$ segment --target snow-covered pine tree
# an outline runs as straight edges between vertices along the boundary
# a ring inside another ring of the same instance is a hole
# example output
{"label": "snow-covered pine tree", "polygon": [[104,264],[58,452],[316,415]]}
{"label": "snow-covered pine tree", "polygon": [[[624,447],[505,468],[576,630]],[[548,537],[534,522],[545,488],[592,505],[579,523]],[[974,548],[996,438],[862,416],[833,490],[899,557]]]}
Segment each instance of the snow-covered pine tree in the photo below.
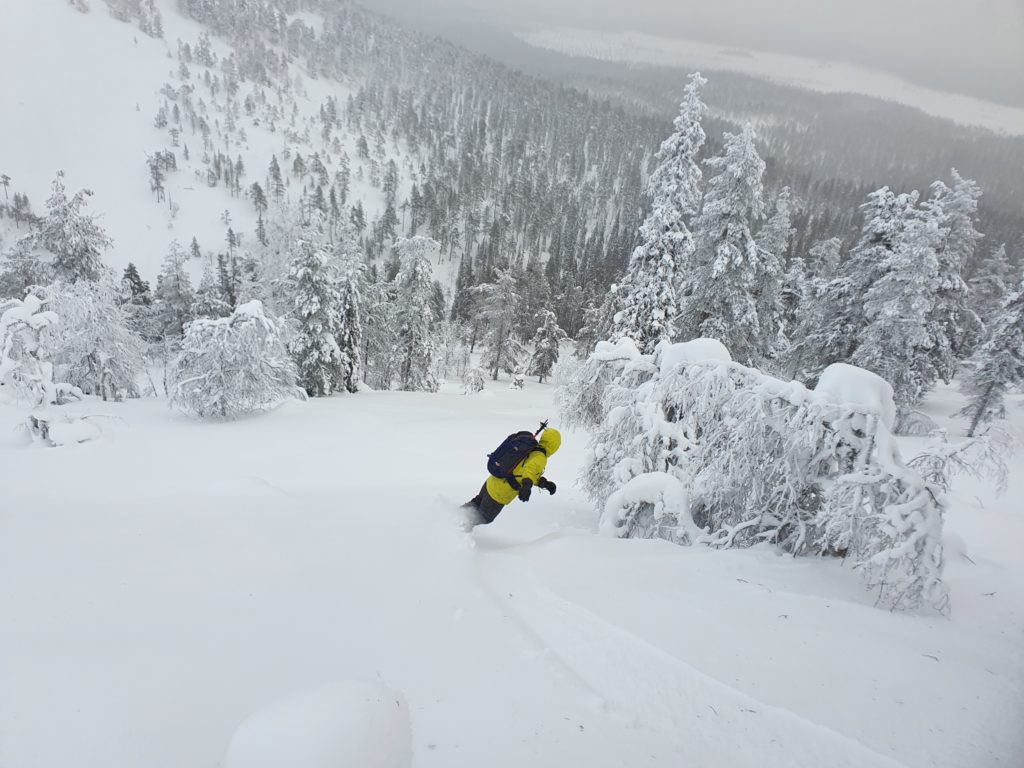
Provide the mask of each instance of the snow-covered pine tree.
{"label": "snow-covered pine tree", "polygon": [[971,369],[963,388],[970,398],[969,403],[960,414],[971,421],[967,436],[973,437],[979,428],[988,422],[1005,417],[1004,397],[1008,388],[1024,384],[1024,281],[1016,292],[1009,295],[1004,302],[1001,312],[993,323],[988,340],[982,345],[971,362]]}
{"label": "snow-covered pine tree", "polygon": [[558,360],[560,343],[568,338],[567,334],[559,327],[554,313],[548,310],[540,312],[541,323],[533,338],[534,351],[530,365],[529,374],[538,376],[538,383],[543,383],[543,379],[550,374],[553,367]]}
{"label": "snow-covered pine tree", "polygon": [[626,275],[615,288],[618,304],[613,320],[612,339],[630,338],[647,354],[663,339],[671,339],[675,332],[675,320],[679,310],[679,292],[689,293],[693,290],[688,281],[694,250],[693,238],[685,219],[695,213],[700,202],[701,171],[697,158],[706,138],[701,122],[707,108],[700,98],[701,90],[707,81],[698,72],[689,76],[679,113],[674,122],[674,132],[663,143],[657,155],[658,164],[650,179],[649,188],[652,200],[652,209],[640,228],[640,243],[633,251]]}
{"label": "snow-covered pine tree", "polygon": [[[813,288],[811,282],[808,278],[805,263],[802,257],[795,254],[791,259],[785,274],[782,280],[779,294],[781,307],[781,331],[784,338],[791,341],[800,325],[803,313],[807,310]],[[790,350],[786,350],[791,358]]]}
{"label": "snow-covered pine tree", "polygon": [[148,305],[153,301],[149,283],[141,278],[134,263],[129,262],[121,277],[121,290],[120,294],[123,301],[135,304]]}
{"label": "snow-covered pine tree", "polygon": [[893,250],[889,251],[884,263],[878,266],[883,275],[868,289],[864,297],[863,311],[867,322],[850,362],[879,375],[892,386],[896,403],[902,410],[911,407],[934,385],[936,375],[930,355],[934,341],[928,321],[939,282],[939,270],[936,246],[943,236],[936,219],[924,212],[912,211],[905,223]]}
{"label": "snow-covered pine tree", "polygon": [[515,332],[515,323],[521,299],[517,291],[517,281],[511,270],[498,270],[496,282],[482,285],[477,288],[478,301],[478,316],[486,328],[486,350],[482,362],[496,382],[500,372],[512,374],[517,372],[524,352],[523,346]]}
{"label": "snow-covered pine tree", "polygon": [[208,260],[204,265],[199,285],[194,294],[189,315],[193,318],[198,318],[202,317],[215,319],[229,316],[233,310],[223,296],[221,286],[214,272],[212,265]]}
{"label": "snow-covered pine tree", "polygon": [[266,316],[259,301],[251,301],[236,308],[230,317],[213,320],[203,318],[190,322],[171,376],[170,401],[173,406],[200,418],[232,419],[252,412],[271,408],[292,397],[304,398],[302,390],[296,386],[297,372],[283,340],[284,323]]}
{"label": "snow-covered pine tree", "polygon": [[103,263],[101,253],[111,246],[112,241],[96,222],[96,217],[84,213],[82,209],[93,192],[86,189],[81,190],[69,199],[66,194],[63,171],[59,171],[52,185],[52,193],[47,202],[47,213],[35,235],[40,245],[53,255],[53,269],[56,277],[67,282],[74,282],[80,279],[98,280],[106,268]]}
{"label": "snow-covered pine tree", "polygon": [[1001,244],[980,262],[976,272],[969,282],[971,308],[984,324],[987,334],[991,335],[990,327],[1001,314],[1002,306],[1010,290],[1008,283],[1011,272],[1005,244]]}
{"label": "snow-covered pine tree", "polygon": [[459,268],[457,274],[449,320],[467,323],[471,321],[471,315],[473,304],[473,278],[472,259],[464,254],[460,260]]}
{"label": "snow-covered pine tree", "polygon": [[517,291],[522,298],[516,330],[520,337],[527,338],[536,330],[536,323],[539,313],[543,311],[545,307],[550,306],[552,292],[538,257],[531,256],[526,267],[518,276],[519,283]]}
{"label": "snow-covered pine tree", "polygon": [[431,298],[433,293],[431,263],[440,251],[440,244],[429,238],[417,236],[409,239],[399,239],[395,246],[400,266],[396,279],[397,299],[395,326],[397,333],[398,375],[398,388],[402,391],[419,391],[436,392],[441,384],[434,375],[435,344],[432,330],[433,316]]}
{"label": "snow-covered pine tree", "polygon": [[479,367],[468,367],[462,379],[464,394],[474,394],[484,390],[485,386],[485,378],[484,373]]}
{"label": "snow-covered pine tree", "polygon": [[191,280],[185,267],[189,255],[177,241],[173,241],[165,258],[155,287],[153,308],[155,330],[162,339],[177,339],[183,337],[185,324],[192,318],[191,309],[194,297]]}
{"label": "snow-covered pine tree", "polygon": [[[771,341],[766,358],[775,363],[783,357],[788,346],[785,334],[785,309],[782,293],[788,273],[784,278],[786,259],[795,230],[792,225],[793,213],[792,193],[789,187],[783,187],[776,199],[774,212],[761,228],[756,238],[763,264],[763,276],[757,291],[759,321],[765,338]],[[792,290],[788,298],[793,299]],[[793,309],[792,303],[788,309]]]}
{"label": "snow-covered pine tree", "polygon": [[295,296],[294,315],[297,321],[297,334],[290,344],[289,349],[296,364],[300,384],[310,397],[328,396],[340,386],[342,374],[342,357],[337,338],[342,328],[340,312],[341,296],[338,285],[339,280],[328,249],[317,242],[302,240],[297,245],[298,252],[293,262],[289,276]]}
{"label": "snow-covered pine tree", "polygon": [[49,284],[53,278],[52,266],[41,258],[37,241],[33,235],[27,235],[18,240],[0,256],[0,297],[20,298],[26,296],[26,289],[32,286]]}
{"label": "snow-covered pine tree", "polygon": [[361,287],[364,281],[364,269],[355,239],[354,231],[350,231],[349,236],[344,236],[339,242],[339,247],[343,242],[349,245],[336,249],[335,256],[339,259],[340,280],[338,288],[340,295],[339,315],[340,325],[336,338],[341,357],[339,386],[349,393],[358,392],[363,373],[362,354],[363,333],[362,316],[362,294]]}
{"label": "snow-covered pine tree", "polygon": [[900,244],[905,226],[918,200],[917,193],[897,195],[886,186],[869,194],[867,200],[861,207],[864,218],[861,237],[840,266],[838,274],[831,275],[817,262],[833,253],[831,246],[821,245],[828,250],[816,254],[815,274],[821,282],[816,286],[814,303],[795,341],[794,359],[791,366],[796,379],[809,382],[831,363],[849,361],[869,322],[865,315],[864,301],[866,293],[884,274],[892,253]]}
{"label": "snow-covered pine tree", "polygon": [[363,358],[366,366],[365,377],[368,384],[375,389],[390,389],[393,383],[397,364],[395,315],[397,310],[394,284],[381,279],[376,269],[369,269],[367,273],[363,293],[366,310],[363,316]]}
{"label": "snow-covered pine tree", "polygon": [[947,383],[952,380],[959,360],[968,357],[981,340],[983,333],[982,323],[969,306],[969,290],[962,276],[965,268],[973,262],[975,250],[982,236],[975,228],[980,188],[975,182],[964,178],[953,168],[953,188],[938,180],[932,186],[930,199],[921,204],[923,211],[935,218],[941,235],[936,246],[938,262],[938,281],[929,321],[933,342],[930,353],[937,375]]}
{"label": "snow-covered pine tree", "polygon": [[727,346],[736,360],[757,365],[769,357],[775,347],[775,339],[761,321],[759,307],[776,305],[777,275],[770,274],[771,264],[766,262],[752,234],[752,227],[764,214],[763,189],[764,162],[757,153],[752,126],[748,124],[740,134],[725,134],[725,146],[722,155],[707,160],[705,164],[718,173],[708,181],[702,208],[695,224],[697,255],[695,274],[684,308],[680,330],[681,338],[713,337]]}

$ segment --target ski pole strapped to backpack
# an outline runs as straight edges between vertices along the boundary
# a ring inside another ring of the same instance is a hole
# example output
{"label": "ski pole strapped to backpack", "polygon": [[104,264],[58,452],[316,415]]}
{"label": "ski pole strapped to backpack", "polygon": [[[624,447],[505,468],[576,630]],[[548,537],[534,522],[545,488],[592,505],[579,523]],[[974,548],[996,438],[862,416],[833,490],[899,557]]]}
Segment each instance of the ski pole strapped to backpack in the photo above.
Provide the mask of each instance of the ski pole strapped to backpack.
{"label": "ski pole strapped to backpack", "polygon": [[515,469],[534,451],[546,452],[539,444],[535,436],[529,432],[524,431],[509,435],[488,457],[487,470],[493,476],[506,481],[516,491],[520,490],[520,484],[513,474]]}

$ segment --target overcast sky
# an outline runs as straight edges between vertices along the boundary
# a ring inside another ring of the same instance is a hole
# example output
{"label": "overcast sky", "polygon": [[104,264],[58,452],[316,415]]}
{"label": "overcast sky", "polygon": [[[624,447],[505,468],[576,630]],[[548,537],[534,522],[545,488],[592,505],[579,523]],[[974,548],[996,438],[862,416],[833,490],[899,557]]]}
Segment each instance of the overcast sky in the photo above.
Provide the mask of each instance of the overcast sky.
{"label": "overcast sky", "polygon": [[446,19],[461,17],[505,23],[573,25],[578,27],[638,31],[756,49],[846,61],[881,69],[929,86],[1024,105],[1024,0],[361,0],[364,4],[410,21],[427,22],[441,29]]}

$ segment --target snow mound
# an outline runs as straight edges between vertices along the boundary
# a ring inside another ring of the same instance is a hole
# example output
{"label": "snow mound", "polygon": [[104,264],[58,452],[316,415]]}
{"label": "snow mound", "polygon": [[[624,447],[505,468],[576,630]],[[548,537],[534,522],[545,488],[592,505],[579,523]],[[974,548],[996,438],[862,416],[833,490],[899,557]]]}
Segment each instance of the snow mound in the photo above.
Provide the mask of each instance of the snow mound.
{"label": "snow mound", "polygon": [[624,513],[635,506],[647,504],[652,505],[652,515],[655,520],[669,518],[675,521],[677,539],[681,541],[694,541],[701,532],[693,522],[689,509],[689,501],[686,489],[678,479],[664,472],[651,472],[634,477],[608,498],[600,524],[600,533],[610,536],[621,536],[626,517]]}
{"label": "snow mound", "polygon": [[76,420],[61,421],[50,424],[48,434],[49,441],[54,446],[61,446],[70,445],[92,441],[101,437],[102,431],[97,425],[85,419],[74,419]]}
{"label": "snow mound", "polygon": [[864,369],[844,363],[836,363],[827,367],[822,373],[814,390],[815,394],[829,402],[839,405],[848,405],[871,410],[879,414],[884,425],[891,431],[894,427],[896,411],[892,386],[878,375]]}
{"label": "snow mound", "polygon": [[710,338],[698,338],[687,342],[660,345],[657,354],[660,358],[660,373],[663,377],[680,363],[691,363],[715,360],[731,362],[732,358],[727,348],[720,341]]}
{"label": "snow mound", "polygon": [[409,768],[412,759],[411,726],[408,707],[402,694],[379,684],[361,681],[347,681],[299,692],[256,712],[243,722],[233,736],[224,764],[225,768],[392,768]]}
{"label": "snow mound", "polygon": [[598,342],[591,358],[598,361],[607,362],[620,360],[633,361],[637,360],[642,356],[635,344],[630,338],[622,338],[615,342]]}

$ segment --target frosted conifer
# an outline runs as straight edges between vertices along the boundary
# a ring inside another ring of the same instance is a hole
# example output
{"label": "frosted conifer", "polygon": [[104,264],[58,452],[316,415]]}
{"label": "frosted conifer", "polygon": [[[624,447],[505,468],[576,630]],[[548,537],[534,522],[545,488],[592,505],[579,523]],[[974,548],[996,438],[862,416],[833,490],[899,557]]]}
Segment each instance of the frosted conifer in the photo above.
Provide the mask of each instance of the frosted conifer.
{"label": "frosted conifer", "polygon": [[764,163],[755,148],[753,128],[748,124],[740,134],[726,134],[723,154],[705,163],[718,174],[709,179],[701,212],[696,221],[698,263],[691,293],[687,299],[679,334],[685,338],[707,337],[717,339],[728,347],[737,360],[750,363],[766,359],[773,349],[775,340],[761,321],[759,307],[774,305],[778,277],[770,274],[770,264],[766,262],[751,232],[753,225],[764,215],[763,186]]}
{"label": "frosted conifer", "polygon": [[482,362],[491,375],[496,381],[500,372],[512,374],[518,371],[524,349],[515,332],[515,323],[521,299],[517,291],[517,281],[511,270],[498,270],[496,283],[480,285],[477,290],[479,318],[486,328],[486,350]]}
{"label": "frosted conifer", "polygon": [[981,346],[974,359],[964,388],[971,398],[969,403],[960,414],[971,420],[968,435],[973,437],[979,427],[991,421],[1005,416],[1004,395],[1009,388],[1024,383],[1024,281],[1018,290],[1005,299],[1001,312],[993,324],[988,341]]}
{"label": "frosted conifer", "polygon": [[441,246],[433,239],[417,236],[410,239],[402,239],[397,242],[395,248],[399,256],[400,269],[396,277],[397,297],[395,324],[397,335],[398,377],[398,388],[403,391],[421,391],[436,392],[441,385],[434,374],[435,343],[432,329],[433,315],[431,300],[433,289],[432,283],[431,260],[436,258]]}
{"label": "frosted conifer", "polygon": [[673,338],[679,306],[678,290],[686,291],[684,280],[692,261],[694,244],[686,218],[694,213],[699,205],[702,174],[696,158],[706,139],[701,123],[707,107],[700,99],[700,91],[707,81],[698,72],[690,76],[672,134],[662,145],[657,155],[658,165],[651,177],[649,186],[653,208],[640,228],[640,244],[633,250],[627,272],[621,283],[615,287],[618,306],[613,321],[612,339],[627,337],[633,340],[643,352],[651,352],[660,340]]}
{"label": "frosted conifer", "polygon": [[53,267],[56,277],[67,282],[74,282],[80,279],[98,280],[105,269],[101,256],[102,252],[111,246],[112,241],[95,221],[95,217],[81,212],[87,200],[93,193],[85,188],[68,199],[64,185],[64,172],[60,171],[53,182],[51,195],[47,202],[47,212],[36,235],[39,243],[54,256]]}
{"label": "frosted conifer", "polygon": [[568,338],[567,334],[559,327],[556,317],[553,312],[546,310],[540,313],[541,319],[541,324],[533,338],[533,342],[535,350],[532,357],[529,373],[538,376],[538,383],[543,383],[543,379],[550,374],[553,367],[558,360],[560,343]]}
{"label": "frosted conifer", "polygon": [[180,338],[184,333],[184,327],[192,317],[191,309],[194,298],[191,280],[185,267],[189,255],[175,240],[171,245],[163,263],[154,292],[154,302],[153,307],[155,331],[162,338]]}
{"label": "frosted conifer", "polygon": [[936,244],[942,236],[934,217],[914,213],[906,223],[895,247],[880,267],[884,275],[872,285],[864,297],[864,313],[868,323],[850,362],[878,374],[892,386],[897,405],[905,408],[914,405],[935,382],[935,372],[929,355],[934,343],[928,322],[939,280],[939,270]]}
{"label": "frosted conifer", "polygon": [[292,264],[289,276],[294,292],[294,314],[298,324],[297,335],[288,346],[298,370],[299,383],[310,397],[328,396],[338,387],[341,377],[341,352],[336,339],[342,326],[340,314],[341,295],[338,286],[338,277],[334,272],[328,250],[318,243],[306,240],[298,242],[298,253]]}

